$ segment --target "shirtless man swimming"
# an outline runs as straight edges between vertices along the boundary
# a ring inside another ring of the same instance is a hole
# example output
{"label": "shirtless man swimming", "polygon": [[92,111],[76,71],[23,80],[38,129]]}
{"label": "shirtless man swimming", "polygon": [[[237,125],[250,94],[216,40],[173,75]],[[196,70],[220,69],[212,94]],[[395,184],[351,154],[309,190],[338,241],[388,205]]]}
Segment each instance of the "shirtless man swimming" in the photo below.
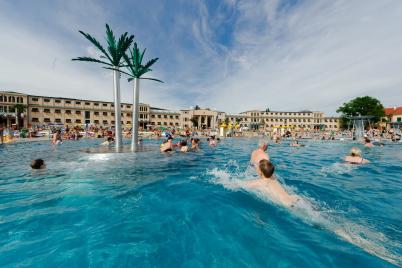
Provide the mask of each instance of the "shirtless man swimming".
{"label": "shirtless man swimming", "polygon": [[268,197],[270,200],[286,207],[290,207],[299,199],[297,195],[291,195],[282,187],[281,183],[277,180],[273,174],[275,169],[274,165],[268,160],[264,159],[258,163],[257,171],[260,178],[252,180],[246,182],[244,186],[247,190],[255,191]]}
{"label": "shirtless man swimming", "polygon": [[260,140],[258,144],[258,149],[254,150],[251,155],[251,161],[250,159],[251,164],[257,167],[260,161],[264,159],[267,160],[271,160],[266,152],[268,147],[268,142],[264,140]]}

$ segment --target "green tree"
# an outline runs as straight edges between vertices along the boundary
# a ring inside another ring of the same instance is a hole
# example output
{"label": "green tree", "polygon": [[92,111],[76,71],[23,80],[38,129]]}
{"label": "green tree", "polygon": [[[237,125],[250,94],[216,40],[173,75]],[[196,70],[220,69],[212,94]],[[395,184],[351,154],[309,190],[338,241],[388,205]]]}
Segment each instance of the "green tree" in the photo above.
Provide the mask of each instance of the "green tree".
{"label": "green tree", "polygon": [[14,104],[11,108],[15,111],[17,119],[17,126],[19,130],[22,126],[23,128],[23,122],[21,116],[21,114],[25,112],[27,108],[27,106],[23,104],[19,103],[20,104]]}
{"label": "green tree", "polygon": [[341,122],[343,126],[347,125],[349,121],[348,117],[353,116],[371,116],[370,122],[376,123],[380,121],[385,115],[384,107],[378,99],[368,96],[363,97],[358,97],[348,102],[343,104],[343,106],[339,107],[336,112],[341,113]]}
{"label": "green tree", "polygon": [[83,61],[96,63],[100,64],[104,66],[104,68],[113,70],[114,74],[114,96],[115,118],[115,141],[116,149],[119,149],[122,145],[121,113],[120,94],[120,75],[119,68],[123,67],[124,63],[123,58],[127,50],[128,50],[134,39],[133,35],[129,36],[127,32],[121,35],[117,41],[114,35],[107,23],[106,25],[106,37],[107,47],[106,49],[100,44],[101,43],[89,34],[82,31],[78,31],[96,47],[101,54],[99,59],[90,57],[78,57],[71,60],[76,61]]}
{"label": "green tree", "polygon": [[150,59],[144,66],[142,62],[146,49],[141,52],[137,45],[136,41],[131,51],[129,49],[130,55],[123,55],[125,61],[127,65],[125,66],[128,72],[120,71],[126,74],[130,77],[128,80],[129,82],[134,80],[133,91],[133,101],[132,124],[132,136],[131,149],[136,152],[138,144],[138,130],[139,100],[139,91],[140,89],[139,84],[139,80],[142,79],[151,80],[163,83],[162,81],[154,78],[141,77],[146,73],[153,71],[150,68],[153,64],[157,62],[158,58]]}

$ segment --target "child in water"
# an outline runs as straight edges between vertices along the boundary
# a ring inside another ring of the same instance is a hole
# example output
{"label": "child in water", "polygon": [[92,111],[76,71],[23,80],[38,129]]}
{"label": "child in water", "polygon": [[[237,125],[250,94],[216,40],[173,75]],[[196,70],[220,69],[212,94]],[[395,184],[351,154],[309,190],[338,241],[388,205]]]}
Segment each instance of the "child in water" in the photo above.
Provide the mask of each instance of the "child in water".
{"label": "child in water", "polygon": [[249,190],[255,191],[268,197],[269,199],[286,207],[291,207],[295,202],[299,200],[298,196],[289,194],[282,186],[280,182],[277,180],[273,174],[275,169],[274,165],[268,160],[264,159],[259,162],[257,169],[258,174],[260,178],[248,181],[246,183],[244,186]]}

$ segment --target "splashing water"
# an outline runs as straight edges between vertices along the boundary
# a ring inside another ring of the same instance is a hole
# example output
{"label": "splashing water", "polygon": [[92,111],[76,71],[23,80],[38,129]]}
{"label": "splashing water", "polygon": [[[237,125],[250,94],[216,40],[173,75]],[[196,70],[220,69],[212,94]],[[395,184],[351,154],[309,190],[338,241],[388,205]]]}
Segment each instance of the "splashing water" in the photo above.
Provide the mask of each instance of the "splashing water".
{"label": "splashing water", "polygon": [[[383,233],[374,231],[367,227],[356,224],[338,216],[322,206],[318,202],[310,200],[307,196],[299,196],[301,197],[288,211],[308,224],[327,230],[335,234],[342,239],[354,245],[359,247],[365,251],[398,266],[402,266],[402,258],[397,254],[390,251],[387,247],[401,248],[401,244],[386,237]],[[221,185],[225,188],[232,191],[244,191],[253,195],[263,201],[274,205],[278,204],[272,196],[266,195],[267,191],[260,191],[247,187],[247,180],[251,178],[256,177],[254,169],[248,167],[245,172],[240,172],[239,165],[233,160],[223,169],[215,168],[207,171],[207,175],[211,177],[209,181],[212,183]],[[351,165],[346,165],[337,163],[324,170],[332,172],[337,169],[341,174],[351,172],[355,167]],[[289,192],[291,187],[284,186]],[[235,166],[235,172],[231,172],[233,166]]]}

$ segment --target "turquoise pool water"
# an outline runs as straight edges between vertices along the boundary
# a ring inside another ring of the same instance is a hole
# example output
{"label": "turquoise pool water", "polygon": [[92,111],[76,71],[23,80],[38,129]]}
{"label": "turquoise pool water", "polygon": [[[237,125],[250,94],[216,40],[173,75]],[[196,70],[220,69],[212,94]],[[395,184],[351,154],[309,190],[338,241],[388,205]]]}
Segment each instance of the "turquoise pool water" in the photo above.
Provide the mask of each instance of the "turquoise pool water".
{"label": "turquoise pool water", "polygon": [[[102,267],[106,266],[155,267],[392,267],[401,266],[402,145],[388,145],[382,148],[362,148],[364,156],[372,162],[364,166],[343,165],[339,159],[348,152],[353,144],[338,142],[304,142],[308,147],[292,149],[287,142],[270,146],[269,151],[278,176],[288,189],[300,195],[304,201],[290,211],[276,205],[266,197],[244,190],[242,181],[250,178],[255,174],[248,164],[250,153],[257,143],[256,139],[226,139],[216,148],[210,148],[203,142],[200,152],[184,154],[159,154],[157,141],[144,141],[154,151],[132,154],[89,154],[78,150],[98,146],[101,140],[70,141],[54,148],[46,142],[40,142],[0,146],[0,266],[17,267],[72,267],[83,266]],[[47,162],[47,170],[33,172],[29,167],[30,160],[41,157]]]}

